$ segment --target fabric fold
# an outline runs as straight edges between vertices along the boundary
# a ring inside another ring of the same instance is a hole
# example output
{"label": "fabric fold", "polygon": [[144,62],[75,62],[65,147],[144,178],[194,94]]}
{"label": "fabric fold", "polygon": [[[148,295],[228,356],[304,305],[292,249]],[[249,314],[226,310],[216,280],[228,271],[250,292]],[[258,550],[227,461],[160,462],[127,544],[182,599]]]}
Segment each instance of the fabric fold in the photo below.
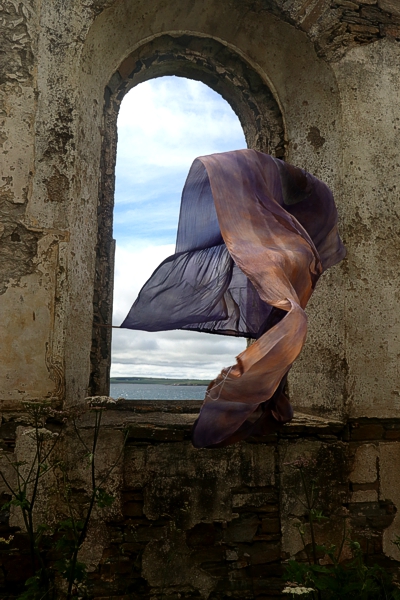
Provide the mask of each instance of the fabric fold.
{"label": "fabric fold", "polygon": [[284,389],[287,373],[304,345],[307,328],[307,320],[304,309],[323,270],[340,261],[346,253],[337,231],[337,213],[332,194],[325,184],[305,171],[254,150],[241,150],[197,158],[193,163],[183,191],[177,237],[176,254],[164,261],[145,285],[121,327],[152,331],[172,329],[191,329],[226,335],[237,335],[258,340],[238,356],[236,364],[222,371],[208,387],[204,403],[193,429],[192,441],[196,447],[213,447],[233,443],[252,435],[263,435],[277,429],[292,418],[293,411]]}

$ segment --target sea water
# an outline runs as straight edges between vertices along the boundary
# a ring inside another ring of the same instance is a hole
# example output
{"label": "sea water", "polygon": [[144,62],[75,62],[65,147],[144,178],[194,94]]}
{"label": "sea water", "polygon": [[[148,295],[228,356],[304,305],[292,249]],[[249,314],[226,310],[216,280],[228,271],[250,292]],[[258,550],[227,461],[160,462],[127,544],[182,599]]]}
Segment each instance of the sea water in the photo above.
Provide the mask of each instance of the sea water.
{"label": "sea water", "polygon": [[115,383],[111,383],[110,388],[110,396],[115,399],[120,398],[136,400],[203,400],[207,386],[180,386],[156,384]]}

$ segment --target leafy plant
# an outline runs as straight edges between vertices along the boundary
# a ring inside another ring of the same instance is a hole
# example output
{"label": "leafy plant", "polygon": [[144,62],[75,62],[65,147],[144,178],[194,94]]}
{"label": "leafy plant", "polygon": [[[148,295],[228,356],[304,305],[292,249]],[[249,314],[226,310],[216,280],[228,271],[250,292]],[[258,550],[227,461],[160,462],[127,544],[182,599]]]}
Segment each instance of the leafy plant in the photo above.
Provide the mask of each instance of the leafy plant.
{"label": "leafy plant", "polygon": [[[0,470],[0,474],[11,496],[11,500],[4,506],[5,510],[14,506],[21,513],[29,541],[32,570],[33,575],[26,580],[24,592],[20,595],[18,600],[52,600],[62,596],[69,600],[77,593],[81,598],[86,596],[85,585],[87,573],[87,565],[77,558],[87,536],[89,525],[96,507],[100,510],[111,506],[115,499],[106,489],[106,485],[122,454],[126,438],[118,456],[105,472],[100,473],[96,461],[103,412],[106,404],[115,402],[107,397],[88,398],[87,410],[95,416],[91,439],[88,441],[81,435],[76,418],[81,413],[72,411],[68,414],[54,411],[48,403],[31,402],[24,404],[32,426],[26,429],[23,434],[33,440],[35,448],[32,460],[14,461],[9,458],[8,453],[2,452],[15,474],[15,483],[8,480],[6,474]],[[68,478],[68,469],[64,462],[55,458],[54,451],[62,434],[49,429],[47,425],[48,418],[55,416],[65,422],[72,422],[74,433],[86,452],[87,466],[90,471],[90,487],[83,501],[81,492],[78,497]],[[35,511],[41,492],[40,480],[52,473],[57,481],[62,502],[59,508],[60,513],[55,521],[35,524]],[[60,580],[66,583],[63,591],[56,582]],[[11,540],[0,539],[4,543],[10,543]]]}
{"label": "leafy plant", "polygon": [[[315,480],[307,476],[310,469],[315,465],[314,461],[306,460],[299,460],[289,465],[298,471],[305,500],[300,500],[305,509],[305,522],[296,523],[308,561],[302,562],[294,560],[288,561],[284,575],[286,586],[282,592],[294,598],[302,595],[303,599],[322,600],[396,600],[400,600],[400,590],[393,584],[391,576],[379,565],[367,566],[359,542],[350,540],[346,531],[346,518],[343,518],[343,533],[340,547],[330,544],[317,544],[315,525],[329,520],[318,506],[319,491]],[[350,549],[351,559],[342,560],[342,556],[345,545]],[[306,538],[307,529],[312,543],[307,543]],[[400,538],[395,543],[400,546]],[[320,563],[324,558],[324,564]]]}
{"label": "leafy plant", "polygon": [[51,575],[45,564],[45,558],[42,546],[43,537],[48,528],[44,523],[35,528],[34,519],[34,511],[38,498],[40,480],[52,470],[55,465],[51,466],[49,460],[59,439],[59,434],[45,427],[46,421],[52,413],[51,406],[47,403],[26,402],[24,403],[31,426],[26,429],[23,434],[34,441],[35,450],[33,458],[30,462],[26,461],[14,461],[10,459],[7,452],[2,453],[15,473],[15,486],[8,481],[4,473],[0,469],[0,475],[11,496],[11,500],[2,507],[6,510],[14,506],[20,510],[29,540],[33,576],[26,581],[27,591],[21,596],[22,600],[41,598],[55,598]]}
{"label": "leafy plant", "polygon": [[63,558],[56,563],[62,577],[66,580],[68,585],[66,599],[70,600],[74,591],[85,592],[84,583],[86,579],[87,568],[85,564],[78,560],[78,554],[86,539],[90,521],[96,506],[101,509],[110,507],[116,498],[109,494],[104,487],[113,471],[120,460],[126,440],[126,436],[120,452],[117,458],[103,475],[99,475],[96,464],[96,455],[101,427],[102,416],[106,404],[115,401],[106,397],[89,398],[89,409],[94,415],[93,437],[90,444],[82,437],[74,416],[72,420],[75,433],[86,452],[87,465],[90,470],[90,481],[91,487],[83,513],[81,505],[77,507],[74,501],[72,488],[68,480],[68,471],[63,463],[59,463],[63,478],[62,492],[68,511],[68,518],[59,524],[58,531],[61,535],[56,548],[61,552]]}

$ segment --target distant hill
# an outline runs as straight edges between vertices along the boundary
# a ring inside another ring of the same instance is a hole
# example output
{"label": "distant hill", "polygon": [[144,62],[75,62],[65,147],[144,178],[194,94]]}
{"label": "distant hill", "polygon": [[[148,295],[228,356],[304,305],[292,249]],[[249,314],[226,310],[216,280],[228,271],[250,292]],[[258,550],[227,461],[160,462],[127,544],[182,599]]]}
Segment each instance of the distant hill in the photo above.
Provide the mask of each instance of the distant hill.
{"label": "distant hill", "polygon": [[111,377],[110,382],[114,384],[127,384],[131,383],[138,384],[156,384],[176,386],[208,386],[211,380],[184,379],[156,378],[138,377]]}

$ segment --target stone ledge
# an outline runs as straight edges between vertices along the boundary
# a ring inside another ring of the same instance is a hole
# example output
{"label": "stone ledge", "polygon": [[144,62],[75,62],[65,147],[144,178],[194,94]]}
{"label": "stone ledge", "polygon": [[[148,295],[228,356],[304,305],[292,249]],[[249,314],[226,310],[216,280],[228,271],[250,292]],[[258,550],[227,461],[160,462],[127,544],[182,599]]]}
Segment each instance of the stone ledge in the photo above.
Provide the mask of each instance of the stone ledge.
{"label": "stone ledge", "polygon": [[[202,406],[202,401],[192,400],[169,401],[159,400],[120,400],[113,404],[106,405],[102,420],[104,429],[129,429],[129,440],[135,439],[139,442],[177,442],[189,440],[192,426]],[[293,420],[276,433],[265,436],[249,438],[248,443],[277,443],[279,439],[289,439],[301,437],[313,437],[327,442],[339,440],[358,444],[369,441],[380,441],[387,442],[400,441],[400,419],[374,418],[363,417],[342,420],[303,413],[295,411]],[[1,415],[0,428],[0,444],[12,447],[15,441],[15,432],[17,425],[24,425],[24,412],[18,409],[14,411],[6,411]],[[83,428],[92,428],[92,417],[86,413],[79,418],[79,425]]]}
{"label": "stone ledge", "polygon": [[[180,441],[184,439],[189,439],[191,428],[197,416],[202,405],[202,401],[167,401],[149,400],[145,401],[121,400],[116,404],[109,407],[103,416],[103,425],[108,428],[130,428],[129,438],[144,439],[156,441]],[[345,423],[337,420],[296,412],[293,421],[286,425],[276,434],[248,439],[253,443],[270,443],[276,441],[277,437],[305,435],[318,435],[335,438],[347,427]]]}
{"label": "stone ledge", "polygon": [[203,402],[202,400],[123,400],[119,399],[117,403],[107,410],[130,412],[133,412],[139,414],[156,413],[183,414],[198,414]]}

